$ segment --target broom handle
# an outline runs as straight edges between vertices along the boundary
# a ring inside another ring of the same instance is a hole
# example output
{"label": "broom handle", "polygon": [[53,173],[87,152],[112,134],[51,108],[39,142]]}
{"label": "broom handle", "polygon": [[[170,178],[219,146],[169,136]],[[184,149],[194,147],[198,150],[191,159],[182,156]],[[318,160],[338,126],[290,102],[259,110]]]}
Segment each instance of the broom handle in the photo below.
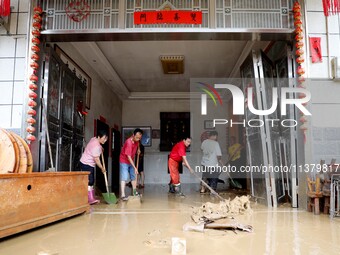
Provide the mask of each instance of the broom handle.
{"label": "broom handle", "polygon": [[107,193],[109,193],[108,182],[106,172],[105,162],[104,159],[103,154],[102,152],[101,156],[103,168],[104,168],[105,172],[103,173],[104,175],[105,182]]}
{"label": "broom handle", "polygon": [[136,167],[138,171],[139,162],[140,148],[139,143],[138,146],[137,156],[137,160]]}
{"label": "broom handle", "polygon": [[212,194],[216,195],[217,197],[223,201],[224,201],[224,198],[223,198],[213,189],[205,182],[194,172],[191,173],[202,182],[202,184],[208,188]]}
{"label": "broom handle", "polygon": [[46,127],[45,131],[46,131],[47,140],[48,148],[50,159],[51,168],[52,168],[53,170],[54,166],[52,155],[52,152],[50,143],[50,139],[48,127],[47,116],[47,110],[46,112],[47,105],[45,106],[44,98],[41,98],[42,102],[43,113],[44,123]]}

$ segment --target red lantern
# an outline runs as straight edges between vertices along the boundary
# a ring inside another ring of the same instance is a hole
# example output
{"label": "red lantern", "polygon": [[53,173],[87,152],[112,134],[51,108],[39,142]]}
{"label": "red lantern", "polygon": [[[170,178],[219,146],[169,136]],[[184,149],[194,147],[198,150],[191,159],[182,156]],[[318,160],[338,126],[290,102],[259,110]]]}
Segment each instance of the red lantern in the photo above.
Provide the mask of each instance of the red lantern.
{"label": "red lantern", "polygon": [[39,6],[38,6],[34,8],[34,12],[35,14],[39,14],[39,16],[42,12],[42,8]]}
{"label": "red lantern", "polygon": [[36,37],[39,37],[41,34],[39,30],[32,30],[32,35]]}
{"label": "red lantern", "polygon": [[26,122],[32,125],[36,123],[36,120],[33,118],[29,118],[25,121],[28,121]]}
{"label": "red lantern", "polygon": [[305,45],[304,44],[302,41],[298,41],[298,43],[297,41],[295,45],[296,47],[296,48],[300,49],[301,48]]}
{"label": "red lantern", "polygon": [[40,31],[41,27],[41,23],[37,22],[34,22],[32,26],[36,29],[39,29]]}
{"label": "red lantern", "polygon": [[38,77],[36,75],[32,74],[30,77],[30,81],[35,82],[39,81],[38,80]]}
{"label": "red lantern", "polygon": [[305,131],[308,129],[306,125],[304,125],[304,124],[300,126],[300,130]]}
{"label": "red lantern", "polygon": [[297,68],[297,72],[299,75],[303,75],[305,72],[304,68],[300,66]]}
{"label": "red lantern", "polygon": [[297,2],[295,2],[293,8],[293,12],[297,12],[301,11],[301,7],[299,3]]}
{"label": "red lantern", "polygon": [[26,139],[31,142],[35,141],[36,139],[36,137],[35,136],[30,134],[30,135],[27,136]]}
{"label": "red lantern", "polygon": [[36,84],[32,83],[30,84],[29,85],[29,89],[33,90],[37,90],[38,88],[38,86]]}
{"label": "red lantern", "polygon": [[296,62],[300,64],[304,62],[304,58],[301,56],[299,56],[296,60]]}
{"label": "red lantern", "polygon": [[302,21],[299,19],[298,19],[294,21],[294,25],[297,27],[303,26],[302,25]]}
{"label": "red lantern", "polygon": [[294,12],[294,20],[301,20],[302,15],[301,14],[300,12],[296,12],[295,14]]}
{"label": "red lantern", "polygon": [[303,93],[299,93],[298,98],[301,99],[306,97],[307,96]]}
{"label": "red lantern", "polygon": [[36,111],[33,109],[29,109],[27,112],[28,115],[35,116],[36,115]]}
{"label": "red lantern", "polygon": [[33,39],[32,37],[32,43],[36,45],[40,44],[40,40],[38,38],[34,37]]}
{"label": "red lantern", "polygon": [[298,81],[299,83],[303,83],[305,81],[305,77],[301,76],[299,78],[298,76]]}
{"label": "red lantern", "polygon": [[33,100],[29,100],[28,102],[28,106],[29,106],[33,108],[38,104]]}
{"label": "red lantern", "polygon": [[32,91],[33,92],[29,92],[29,98],[34,99],[35,99],[37,98],[37,94],[36,93]]}
{"label": "red lantern", "polygon": [[304,31],[300,28],[302,27],[296,27],[295,32],[297,34],[302,34],[303,32]]}
{"label": "red lantern", "polygon": [[298,34],[295,36],[295,40],[298,41],[303,40],[303,34]]}
{"label": "red lantern", "polygon": [[304,53],[303,49],[297,49],[296,51],[296,55],[299,56],[303,55]]}
{"label": "red lantern", "polygon": [[37,46],[35,45],[34,44],[31,48],[32,51],[36,53],[38,53],[40,50],[41,49]]}
{"label": "red lantern", "polygon": [[31,59],[36,61],[39,60],[39,56],[36,54],[32,54]]}
{"label": "red lantern", "polygon": [[306,89],[306,85],[303,83],[300,84],[296,87]]}
{"label": "red lantern", "polygon": [[303,115],[299,120],[301,120],[299,121],[303,123],[307,122],[307,120],[306,116]]}
{"label": "red lantern", "polygon": [[38,70],[39,64],[33,61],[30,63],[30,67],[36,70],[37,68]]}
{"label": "red lantern", "polygon": [[33,16],[33,20],[36,22],[39,22],[39,24],[42,20],[41,16],[38,14],[34,14]]}
{"label": "red lantern", "polygon": [[30,133],[34,133],[35,132],[35,128],[32,126],[28,126],[26,129],[27,132]]}

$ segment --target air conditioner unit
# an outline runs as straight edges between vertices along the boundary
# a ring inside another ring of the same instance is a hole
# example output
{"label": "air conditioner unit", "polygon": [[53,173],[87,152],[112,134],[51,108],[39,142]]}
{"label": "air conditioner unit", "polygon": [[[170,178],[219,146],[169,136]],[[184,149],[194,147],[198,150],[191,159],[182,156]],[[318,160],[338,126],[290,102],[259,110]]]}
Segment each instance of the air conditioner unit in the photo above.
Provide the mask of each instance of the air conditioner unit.
{"label": "air conditioner unit", "polygon": [[337,81],[340,81],[340,57],[334,57],[331,61],[332,75],[333,79]]}

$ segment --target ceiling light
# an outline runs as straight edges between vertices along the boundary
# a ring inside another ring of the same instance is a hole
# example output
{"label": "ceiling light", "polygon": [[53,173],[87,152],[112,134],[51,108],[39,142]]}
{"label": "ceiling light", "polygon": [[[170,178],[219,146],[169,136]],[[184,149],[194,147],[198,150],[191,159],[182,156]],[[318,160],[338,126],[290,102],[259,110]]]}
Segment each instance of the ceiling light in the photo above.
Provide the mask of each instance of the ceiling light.
{"label": "ceiling light", "polygon": [[160,56],[160,58],[162,65],[164,74],[183,74],[184,72],[184,56],[182,55],[169,55],[167,56]]}

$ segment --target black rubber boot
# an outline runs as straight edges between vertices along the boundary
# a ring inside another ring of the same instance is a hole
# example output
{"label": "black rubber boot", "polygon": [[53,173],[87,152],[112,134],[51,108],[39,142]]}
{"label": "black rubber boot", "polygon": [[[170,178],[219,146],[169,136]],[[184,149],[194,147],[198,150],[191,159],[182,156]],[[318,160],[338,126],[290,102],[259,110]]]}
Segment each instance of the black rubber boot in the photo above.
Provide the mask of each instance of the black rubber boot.
{"label": "black rubber boot", "polygon": [[175,194],[176,196],[185,197],[185,196],[181,191],[181,184],[176,185],[174,186],[175,190]]}
{"label": "black rubber boot", "polygon": [[174,185],[169,183],[169,193],[175,193],[175,189]]}

